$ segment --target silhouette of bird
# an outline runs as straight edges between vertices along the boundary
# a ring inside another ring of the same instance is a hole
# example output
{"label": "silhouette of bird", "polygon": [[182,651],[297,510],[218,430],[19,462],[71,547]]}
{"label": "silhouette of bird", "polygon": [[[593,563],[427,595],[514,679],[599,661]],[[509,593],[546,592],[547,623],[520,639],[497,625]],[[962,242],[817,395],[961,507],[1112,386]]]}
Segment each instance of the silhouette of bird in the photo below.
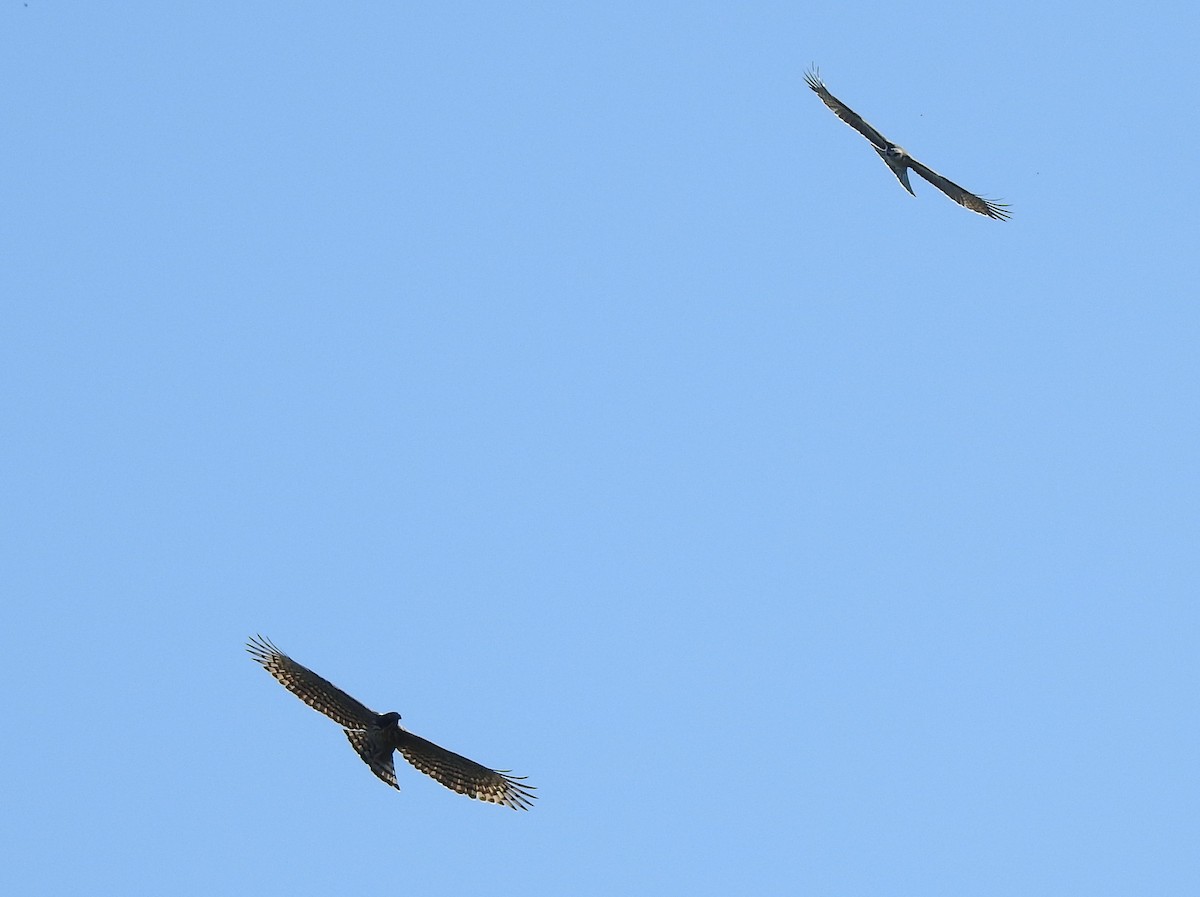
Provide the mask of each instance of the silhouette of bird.
{"label": "silhouette of bird", "polygon": [[398,750],[410,764],[448,788],[472,798],[524,810],[532,806],[534,786],[524,784],[524,777],[511,776],[507,770],[493,770],[408,732],[399,725],[400,714],[395,712],[378,714],[309,669],[291,659],[264,637],[255,635],[246,645],[250,655],[286,688],[311,707],[341,725],[350,743],[375,775],[390,786],[399,790],[393,762],[393,752]]}
{"label": "silhouette of bird", "polygon": [[817,69],[813,68],[805,74],[806,83],[839,118],[864,136],[910,194],[916,196],[909,182],[908,169],[911,169],[959,204],[982,215],[999,220],[1007,220],[1011,215],[1006,204],[985,199],[968,191],[914,159],[902,148],[890,142],[860,116],[830,93],[821,80]]}

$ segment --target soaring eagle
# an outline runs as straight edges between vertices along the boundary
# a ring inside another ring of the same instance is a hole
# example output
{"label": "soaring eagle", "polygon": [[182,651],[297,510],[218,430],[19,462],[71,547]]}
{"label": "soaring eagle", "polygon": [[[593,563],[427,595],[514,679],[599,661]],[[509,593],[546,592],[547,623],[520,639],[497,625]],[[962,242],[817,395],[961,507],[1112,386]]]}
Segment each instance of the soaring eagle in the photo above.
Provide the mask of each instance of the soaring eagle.
{"label": "soaring eagle", "polygon": [[890,142],[860,116],[831,94],[820,79],[818,70],[814,68],[805,74],[806,83],[838,117],[865,137],[907,190],[915,196],[909,181],[908,172],[910,168],[962,206],[978,213],[997,220],[1007,220],[1011,215],[1006,204],[991,201],[973,194],[914,159],[902,148]]}
{"label": "soaring eagle", "polygon": [[534,787],[523,783],[523,777],[510,776],[507,770],[492,770],[408,732],[399,725],[400,714],[393,712],[377,714],[334,685],[281,652],[267,639],[257,636],[247,642],[247,651],[279,682],[308,705],[341,725],[350,743],[375,775],[390,786],[399,790],[393,762],[393,752],[398,750],[408,762],[446,787],[469,797],[518,809],[530,809]]}

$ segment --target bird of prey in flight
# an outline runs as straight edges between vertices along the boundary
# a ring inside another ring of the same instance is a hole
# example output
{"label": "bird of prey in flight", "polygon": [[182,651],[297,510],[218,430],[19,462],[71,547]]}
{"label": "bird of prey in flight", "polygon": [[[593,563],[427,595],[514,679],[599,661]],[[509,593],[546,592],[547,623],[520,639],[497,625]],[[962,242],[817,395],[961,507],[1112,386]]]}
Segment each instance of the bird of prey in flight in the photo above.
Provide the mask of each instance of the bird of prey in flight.
{"label": "bird of prey in flight", "polygon": [[975,212],[997,220],[1007,220],[1011,215],[1006,204],[988,200],[973,194],[914,159],[902,148],[890,142],[860,116],[831,94],[820,79],[818,70],[814,68],[805,74],[806,83],[840,119],[864,136],[910,194],[915,195],[909,182],[908,169],[913,170],[959,204]]}
{"label": "bird of prey in flight", "polygon": [[399,790],[393,762],[393,752],[398,750],[410,764],[448,788],[472,798],[524,810],[532,806],[534,786],[524,784],[523,777],[510,776],[507,770],[492,770],[408,732],[399,725],[400,714],[393,712],[378,714],[312,671],[286,656],[266,638],[256,636],[247,642],[250,655],[286,688],[311,707],[341,725],[350,743],[375,775],[390,786]]}

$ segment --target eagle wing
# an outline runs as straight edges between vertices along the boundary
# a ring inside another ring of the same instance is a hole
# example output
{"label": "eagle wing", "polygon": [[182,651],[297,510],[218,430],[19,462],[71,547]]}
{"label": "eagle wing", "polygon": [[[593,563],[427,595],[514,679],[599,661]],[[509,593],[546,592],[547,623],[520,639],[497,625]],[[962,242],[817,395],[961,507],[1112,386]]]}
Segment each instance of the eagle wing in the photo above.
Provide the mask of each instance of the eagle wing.
{"label": "eagle wing", "polygon": [[518,809],[529,809],[532,805],[534,786],[524,784],[523,777],[508,776],[508,770],[492,770],[402,729],[397,729],[396,748],[410,764],[448,788],[469,797]]}
{"label": "eagle wing", "polygon": [[361,730],[369,728],[375,724],[376,716],[370,709],[328,681],[284,654],[267,639],[261,636],[255,636],[247,642],[247,652],[286,688],[311,707],[327,716],[348,730]]}
{"label": "eagle wing", "polygon": [[839,118],[856,130],[872,143],[879,151],[886,150],[891,143],[860,116],[831,94],[820,79],[818,70],[814,68],[804,74],[806,83]]}
{"label": "eagle wing", "polygon": [[1007,204],[985,199],[968,191],[914,159],[908,157],[909,167],[956,202],[968,209],[997,220],[1008,220],[1011,216]]}

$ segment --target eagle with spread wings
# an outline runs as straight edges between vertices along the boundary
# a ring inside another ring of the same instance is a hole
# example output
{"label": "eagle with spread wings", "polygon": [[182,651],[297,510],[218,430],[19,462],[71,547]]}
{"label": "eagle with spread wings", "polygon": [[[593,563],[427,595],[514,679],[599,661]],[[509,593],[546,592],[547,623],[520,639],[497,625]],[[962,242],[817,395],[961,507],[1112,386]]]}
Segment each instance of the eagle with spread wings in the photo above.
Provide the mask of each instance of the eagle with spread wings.
{"label": "eagle with spread wings", "polygon": [[908,170],[911,169],[962,206],[987,217],[999,220],[1007,220],[1011,215],[1006,204],[985,199],[968,191],[914,159],[902,148],[889,141],[861,117],[829,92],[820,78],[818,70],[814,68],[805,74],[806,83],[839,118],[864,136],[910,194],[915,195],[909,181]]}
{"label": "eagle with spread wings", "polygon": [[248,641],[247,648],[252,657],[286,688],[311,707],[341,725],[351,745],[376,776],[399,791],[393,760],[393,752],[398,750],[408,762],[446,787],[471,798],[524,810],[532,806],[534,786],[524,784],[524,777],[511,776],[507,770],[493,770],[408,732],[399,725],[400,715],[394,711],[379,715],[328,681],[284,654],[266,638],[256,636]]}

